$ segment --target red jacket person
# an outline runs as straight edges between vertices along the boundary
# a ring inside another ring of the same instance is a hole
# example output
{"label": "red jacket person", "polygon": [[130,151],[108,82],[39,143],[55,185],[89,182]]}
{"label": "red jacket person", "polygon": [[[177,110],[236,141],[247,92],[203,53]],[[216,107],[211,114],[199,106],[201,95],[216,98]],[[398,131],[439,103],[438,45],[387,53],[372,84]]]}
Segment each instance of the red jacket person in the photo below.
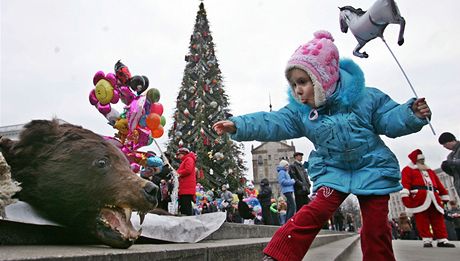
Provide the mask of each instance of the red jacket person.
{"label": "red jacket person", "polygon": [[196,155],[187,148],[179,148],[176,154],[181,163],[177,171],[179,175],[179,189],[178,193],[179,207],[181,214],[189,216],[193,215],[192,202],[195,194],[196,186]]}
{"label": "red jacket person", "polygon": [[[401,193],[403,203],[409,212],[414,213],[418,233],[423,240],[424,247],[432,247],[432,241],[433,235],[438,240],[437,247],[454,247],[456,246],[448,242],[446,229],[443,216],[444,212],[443,203],[449,201],[449,196],[447,191],[434,171],[425,165],[425,157],[420,149],[416,149],[408,155],[411,162],[402,171],[402,181],[403,189]],[[432,228],[433,233],[429,230],[430,223]]]}

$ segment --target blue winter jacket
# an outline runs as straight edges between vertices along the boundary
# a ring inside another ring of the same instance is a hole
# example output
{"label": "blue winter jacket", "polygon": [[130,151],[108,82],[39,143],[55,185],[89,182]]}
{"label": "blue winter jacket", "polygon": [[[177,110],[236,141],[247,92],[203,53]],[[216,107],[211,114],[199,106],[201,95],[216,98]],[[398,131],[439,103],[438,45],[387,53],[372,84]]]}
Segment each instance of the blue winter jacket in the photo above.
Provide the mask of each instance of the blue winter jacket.
{"label": "blue winter jacket", "polygon": [[283,193],[294,192],[294,188],[295,180],[292,179],[289,174],[284,167],[277,166],[278,176],[278,181],[280,185],[282,194]]}
{"label": "blue winter jacket", "polygon": [[278,111],[272,112],[259,112],[231,118],[237,129],[236,133],[231,135],[232,139],[240,141],[276,141],[302,137],[306,137],[316,146],[309,156],[308,174],[313,182],[313,191],[317,190],[324,185],[345,193],[352,193],[358,195],[384,195],[401,190],[399,165],[396,157],[384,143],[378,135],[385,135],[392,138],[418,132],[428,122],[424,119],[420,119],[412,112],[411,107],[415,99],[410,100],[404,104],[398,104],[384,93],[375,88],[365,87],[363,73],[356,63],[348,59],[340,61],[340,78],[335,93],[327,99],[326,104],[318,108],[319,117],[315,120],[309,120],[310,107],[299,102],[293,97],[292,90],[289,91],[290,100],[288,105]]}

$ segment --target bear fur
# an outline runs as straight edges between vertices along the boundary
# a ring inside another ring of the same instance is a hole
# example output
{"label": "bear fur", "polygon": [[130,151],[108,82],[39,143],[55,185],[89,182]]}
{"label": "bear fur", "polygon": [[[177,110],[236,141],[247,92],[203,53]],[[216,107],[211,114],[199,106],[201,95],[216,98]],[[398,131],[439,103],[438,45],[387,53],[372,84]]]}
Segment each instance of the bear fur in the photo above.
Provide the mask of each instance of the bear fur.
{"label": "bear fur", "polygon": [[21,184],[22,190],[16,194],[19,199],[28,203],[46,218],[72,229],[76,237],[92,237],[104,244],[117,248],[126,248],[132,245],[141,233],[135,230],[130,221],[131,211],[135,210],[141,213],[146,213],[155,208],[157,204],[157,195],[158,187],[152,183],[139,177],[131,171],[129,162],[120,150],[102,137],[84,128],[70,124],[61,124],[56,120],[35,120],[25,125],[18,142],[5,138],[0,138],[0,148],[11,169],[12,178]]}

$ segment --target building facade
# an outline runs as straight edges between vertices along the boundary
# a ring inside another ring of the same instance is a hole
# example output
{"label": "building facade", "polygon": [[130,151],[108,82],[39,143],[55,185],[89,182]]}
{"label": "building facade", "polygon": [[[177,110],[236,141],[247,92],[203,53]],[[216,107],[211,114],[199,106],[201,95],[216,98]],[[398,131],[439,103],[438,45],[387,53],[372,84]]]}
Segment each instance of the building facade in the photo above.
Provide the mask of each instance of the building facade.
{"label": "building facade", "polygon": [[260,181],[264,178],[268,179],[273,192],[273,197],[277,197],[281,194],[279,188],[277,167],[279,163],[282,159],[288,160],[289,162],[293,162],[293,155],[296,150],[292,140],[290,145],[285,141],[280,141],[278,142],[264,142],[256,147],[252,146],[251,150],[253,167],[254,184],[258,186],[258,189],[260,189]]}
{"label": "building facade", "polygon": [[0,137],[3,137],[8,138],[12,140],[17,140],[19,139],[19,135],[23,128],[24,124],[15,124],[17,125],[1,126],[0,127]]}
{"label": "building facade", "polygon": [[[0,137],[3,137],[8,138],[12,140],[19,140],[19,136],[25,125],[26,124],[14,124],[16,125],[0,126]],[[69,123],[65,121],[60,119],[57,119],[59,123],[60,124],[67,123]]]}

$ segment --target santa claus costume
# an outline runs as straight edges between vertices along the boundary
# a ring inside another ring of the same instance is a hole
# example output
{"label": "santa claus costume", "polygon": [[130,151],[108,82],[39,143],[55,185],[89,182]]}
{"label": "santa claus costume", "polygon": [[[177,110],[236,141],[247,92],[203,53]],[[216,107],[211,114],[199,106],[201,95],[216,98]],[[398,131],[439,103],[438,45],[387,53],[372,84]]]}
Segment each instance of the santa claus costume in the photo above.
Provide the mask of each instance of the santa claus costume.
{"label": "santa claus costume", "polygon": [[[438,240],[437,247],[454,247],[456,246],[448,242],[446,229],[443,216],[444,212],[443,203],[449,201],[449,196],[447,191],[434,171],[424,164],[425,158],[421,150],[417,149],[407,155],[412,162],[402,170],[402,181],[403,189],[401,193],[403,203],[409,212],[414,213],[418,233],[423,240],[424,247],[432,247],[432,242],[433,236]],[[433,234],[430,230],[430,223],[432,228]]]}

